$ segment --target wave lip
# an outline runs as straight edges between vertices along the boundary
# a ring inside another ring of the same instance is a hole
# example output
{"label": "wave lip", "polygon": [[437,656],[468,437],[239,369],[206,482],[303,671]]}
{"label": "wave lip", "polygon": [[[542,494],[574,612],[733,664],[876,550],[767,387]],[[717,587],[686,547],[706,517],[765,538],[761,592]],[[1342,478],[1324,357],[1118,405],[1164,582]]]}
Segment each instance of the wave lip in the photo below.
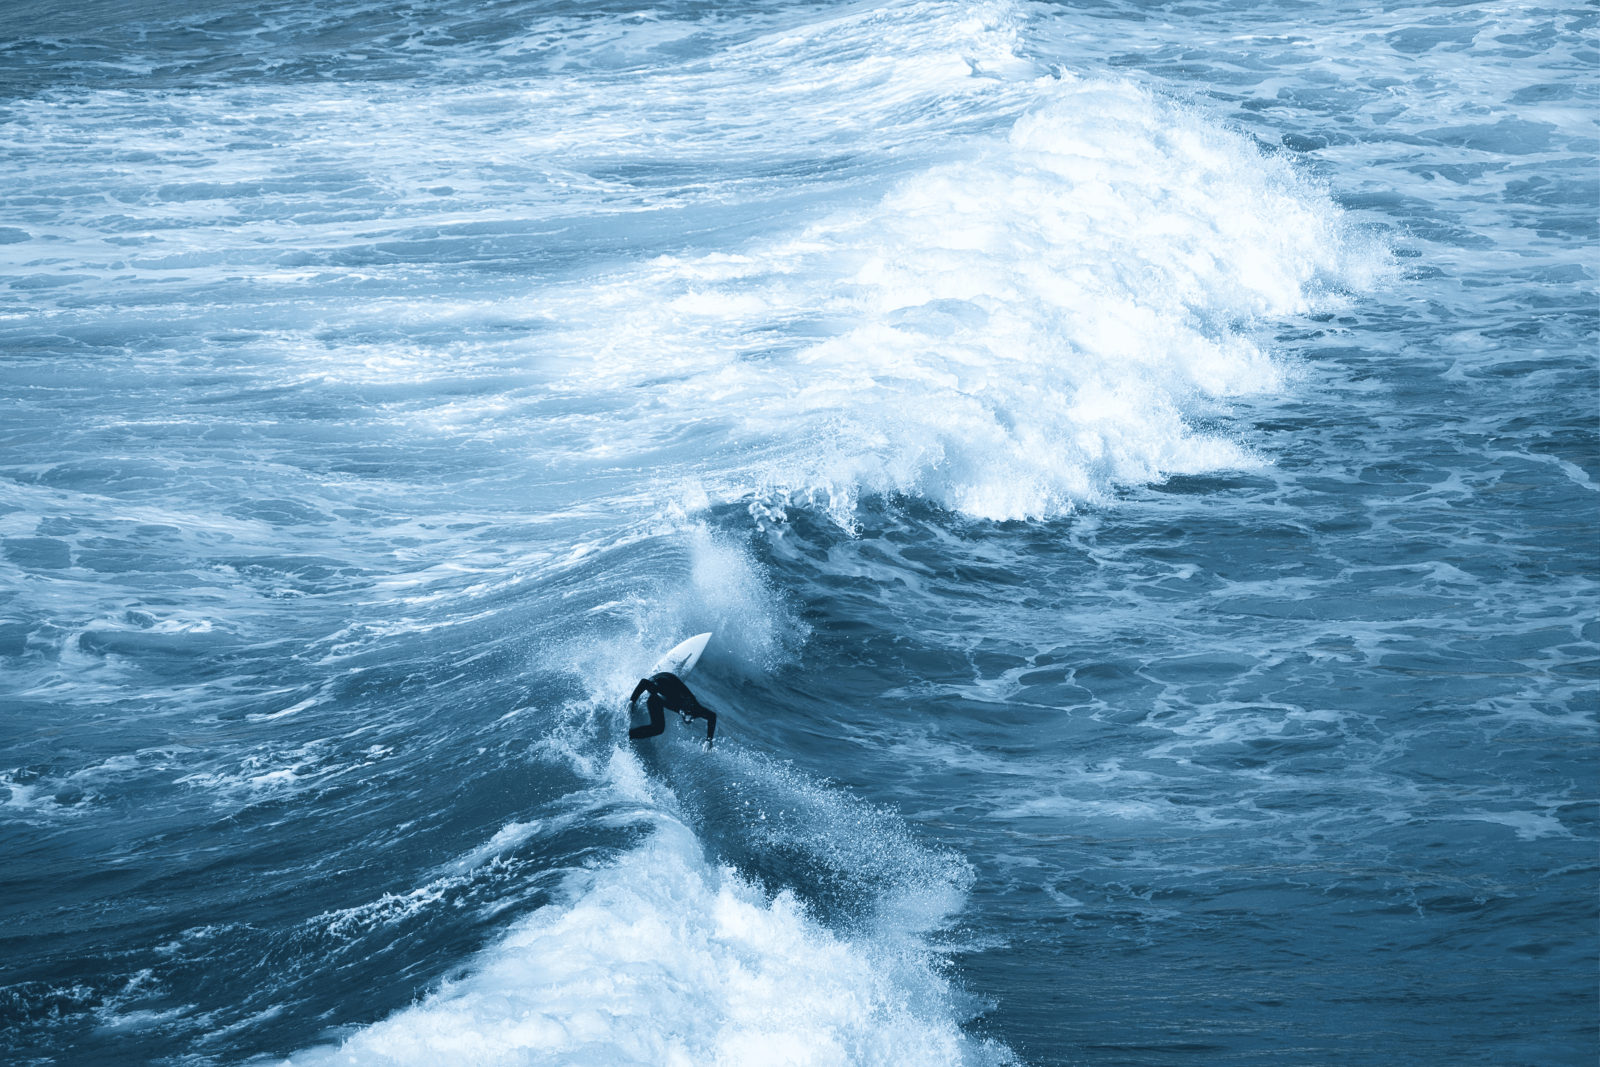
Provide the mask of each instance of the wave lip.
{"label": "wave lip", "polygon": [[615,1067],[632,1064],[735,1067],[1001,1064],[1015,1061],[1003,1046],[973,1039],[961,1032],[950,986],[934,969],[925,951],[894,935],[845,940],[811,919],[788,890],[770,899],[727,867],[709,867],[693,834],[680,823],[665,819],[650,839],[611,867],[573,877],[568,904],[549,906],[515,925],[502,941],[481,955],[471,975],[443,985],[430,999],[349,1037],[338,1049],[311,1049],[284,1060],[286,1067],[355,1064],[403,1067],[459,1063]]}
{"label": "wave lip", "polygon": [[1017,122],[1005,142],[968,161],[940,166],[906,182],[871,214],[808,234],[863,261],[833,296],[858,315],[856,327],[803,353],[813,403],[837,406],[836,445],[812,476],[865,489],[919,492],[961,512],[995,519],[1051,515],[1100,499],[1114,487],[1211,469],[1254,465],[1251,456],[1225,437],[1193,429],[1219,400],[1282,388],[1282,370],[1249,334],[1261,318],[1304,312],[1371,283],[1386,256],[1354,232],[1324,193],[1242,137],[1129,83],[1070,82]]}

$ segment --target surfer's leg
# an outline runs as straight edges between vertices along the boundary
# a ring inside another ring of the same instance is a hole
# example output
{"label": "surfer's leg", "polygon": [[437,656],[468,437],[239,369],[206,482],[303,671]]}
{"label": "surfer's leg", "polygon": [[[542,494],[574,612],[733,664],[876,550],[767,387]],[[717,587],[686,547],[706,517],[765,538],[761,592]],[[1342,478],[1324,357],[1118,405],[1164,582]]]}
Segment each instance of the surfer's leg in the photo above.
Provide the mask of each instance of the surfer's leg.
{"label": "surfer's leg", "polygon": [[652,692],[647,702],[647,707],[650,717],[648,725],[632,728],[629,732],[630,739],[641,739],[656,736],[664,732],[665,727],[664,712],[664,704],[659,696]]}

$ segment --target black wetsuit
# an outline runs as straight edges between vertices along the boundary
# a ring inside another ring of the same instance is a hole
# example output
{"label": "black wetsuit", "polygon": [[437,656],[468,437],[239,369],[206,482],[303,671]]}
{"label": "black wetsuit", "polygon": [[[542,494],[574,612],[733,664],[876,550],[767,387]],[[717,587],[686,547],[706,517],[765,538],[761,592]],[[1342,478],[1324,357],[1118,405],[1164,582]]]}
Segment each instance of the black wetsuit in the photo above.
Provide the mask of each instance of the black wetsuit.
{"label": "black wetsuit", "polygon": [[716,714],[700,704],[682,680],[672,673],[663,672],[646,679],[641,679],[630,697],[630,710],[635,706],[640,695],[646,692],[650,694],[647,704],[650,720],[649,724],[629,730],[630,739],[649,738],[660,734],[665,730],[664,710],[672,710],[683,716],[686,722],[698,718],[708,719],[707,742],[713,741],[716,727]]}

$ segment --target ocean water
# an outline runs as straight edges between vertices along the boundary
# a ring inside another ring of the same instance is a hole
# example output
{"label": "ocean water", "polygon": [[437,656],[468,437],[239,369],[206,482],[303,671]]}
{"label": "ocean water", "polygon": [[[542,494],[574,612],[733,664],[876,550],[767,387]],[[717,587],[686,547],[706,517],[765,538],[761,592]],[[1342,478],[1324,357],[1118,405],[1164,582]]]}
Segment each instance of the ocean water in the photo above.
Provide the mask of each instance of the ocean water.
{"label": "ocean water", "polygon": [[[1595,1062],[1599,499],[1597,345],[1600,8],[1508,2],[729,2],[11,0],[0,22],[0,1059],[17,1065],[1190,1065],[1557,1065]],[[626,697],[642,670],[678,639],[716,634],[690,684],[720,718],[715,749],[672,721],[659,740],[629,743]]]}

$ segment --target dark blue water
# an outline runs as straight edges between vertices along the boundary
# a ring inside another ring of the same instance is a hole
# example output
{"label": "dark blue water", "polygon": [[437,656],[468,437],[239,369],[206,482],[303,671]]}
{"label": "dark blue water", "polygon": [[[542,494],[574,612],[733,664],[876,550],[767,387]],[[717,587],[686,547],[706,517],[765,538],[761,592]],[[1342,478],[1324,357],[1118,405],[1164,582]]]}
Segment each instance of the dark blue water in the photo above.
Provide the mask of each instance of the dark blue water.
{"label": "dark blue water", "polygon": [[[1185,4],[352,4],[127,3],[12,4],[0,18],[0,855],[0,1049],[16,1064],[1321,1065],[1590,1064],[1596,1055],[1597,543],[1598,12],[1593,6]],[[691,684],[720,717],[715,750],[672,722],[659,741],[629,743],[625,695],[662,650],[703,630],[716,634]]]}

